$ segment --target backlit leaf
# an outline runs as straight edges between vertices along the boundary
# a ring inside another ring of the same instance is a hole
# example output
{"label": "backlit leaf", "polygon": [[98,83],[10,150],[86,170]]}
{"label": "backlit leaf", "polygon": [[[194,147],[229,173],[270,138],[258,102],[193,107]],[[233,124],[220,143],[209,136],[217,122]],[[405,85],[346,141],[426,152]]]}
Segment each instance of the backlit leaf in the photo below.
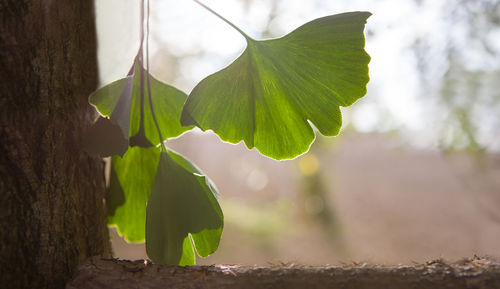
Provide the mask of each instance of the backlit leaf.
{"label": "backlit leaf", "polygon": [[201,81],[193,90],[189,96],[183,110],[181,122],[185,125],[197,125],[203,130],[211,129],[225,141],[237,143],[243,140],[248,148],[256,147],[262,154],[277,159],[286,159],[293,158],[307,151],[316,136],[308,120],[324,135],[333,136],[339,133],[342,121],[340,106],[349,106],[366,93],[366,85],[369,81],[368,72],[369,55],[364,51],[365,39],[363,33],[366,20],[371,14],[367,12],[352,12],[320,18],[305,24],[282,38],[262,41],[257,41],[247,37],[247,49],[231,65]]}
{"label": "backlit leaf", "polygon": [[106,199],[108,211],[108,224],[117,227],[118,233],[124,237],[129,242],[145,242],[146,207],[153,185],[160,156],[160,150],[157,148],[130,147],[123,157],[113,156],[111,166],[110,185]]}
{"label": "backlit leaf", "polygon": [[[121,144],[125,142],[133,146],[149,147],[159,145],[160,139],[152,115],[147,89],[147,74],[137,57],[127,77],[113,82],[94,92],[89,98],[89,102],[94,105],[102,117],[98,121],[102,123],[98,130],[95,126],[90,128],[86,138],[92,138],[85,141],[85,147],[88,152],[102,156],[123,155],[123,146],[117,147],[111,144],[114,140]],[[151,96],[155,113],[163,139],[179,136],[191,127],[183,127],[180,123],[180,118],[183,105],[187,97],[185,93],[173,87],[160,82],[150,75]],[[96,136],[106,134],[107,138]],[[106,122],[111,122],[111,124],[101,125]]]}
{"label": "backlit leaf", "polygon": [[221,237],[223,225],[223,215],[215,195],[215,190],[206,177],[200,174],[199,170],[183,157],[171,151],[161,153],[155,180],[147,207],[146,236],[146,247],[148,255],[155,263],[173,265],[192,265],[196,262],[191,242],[193,242],[198,256],[206,257],[216,251]]}

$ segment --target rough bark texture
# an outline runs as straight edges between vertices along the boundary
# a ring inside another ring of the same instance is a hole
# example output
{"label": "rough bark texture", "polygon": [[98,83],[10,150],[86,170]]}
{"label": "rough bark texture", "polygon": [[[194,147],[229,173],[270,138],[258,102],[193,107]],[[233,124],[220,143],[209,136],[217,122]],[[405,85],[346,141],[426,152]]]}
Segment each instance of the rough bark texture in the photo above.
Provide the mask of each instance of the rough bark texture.
{"label": "rough bark texture", "polygon": [[67,289],[128,288],[146,289],[151,288],[191,289],[204,288],[230,289],[237,288],[274,288],[278,289],[311,288],[393,289],[419,288],[426,289],[452,289],[472,288],[493,289],[500,288],[500,262],[479,258],[470,259],[451,264],[439,260],[411,266],[386,267],[382,266],[371,266],[364,264],[340,267],[301,267],[290,264],[264,268],[259,268],[232,266],[204,266],[182,267],[162,266],[146,263],[142,260],[133,262],[104,259],[95,257],[90,259],[79,267],[72,281],[68,284]]}
{"label": "rough bark texture", "polygon": [[57,1],[53,0],[5,0],[0,3],[0,215],[0,288],[63,288],[78,264],[90,256],[104,254],[110,250],[105,221],[103,199],[105,188],[102,160],[88,157],[81,149],[81,133],[92,123],[93,112],[87,101],[88,94],[97,87],[96,35],[92,0]]}

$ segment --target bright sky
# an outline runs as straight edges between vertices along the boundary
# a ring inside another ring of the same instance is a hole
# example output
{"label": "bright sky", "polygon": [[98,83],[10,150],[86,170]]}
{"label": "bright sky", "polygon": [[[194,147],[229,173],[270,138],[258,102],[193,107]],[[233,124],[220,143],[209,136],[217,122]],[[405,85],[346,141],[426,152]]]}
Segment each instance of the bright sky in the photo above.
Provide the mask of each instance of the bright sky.
{"label": "bright sky", "polygon": [[[350,109],[345,121],[350,122],[360,131],[387,131],[401,126],[419,136],[414,139],[425,144],[432,142],[433,135],[417,133],[433,126],[426,114],[426,102],[419,99],[419,81],[414,55],[411,47],[416,35],[425,35],[431,38],[432,51],[437,55],[446,48],[444,33],[454,33],[442,21],[441,13],[446,0],[425,1],[424,6],[418,6],[416,1],[370,1],[366,0],[328,1],[278,0],[275,7],[276,17],[270,22],[269,33],[276,37],[284,35],[302,24],[321,16],[359,10],[372,12],[373,16],[368,19],[366,49],[372,58],[369,68],[371,80],[368,86],[368,94]],[[235,30],[191,0],[151,0],[151,56],[158,52],[181,57],[178,66],[180,74],[170,76],[174,85],[188,93],[198,81],[230,64],[244,50],[245,41]],[[101,81],[106,83],[124,76],[129,69],[138,47],[139,31],[138,0],[97,0],[96,6],[100,48],[99,52]],[[203,0],[205,4],[224,16],[254,38],[261,39],[272,9],[273,1],[263,0],[246,1],[240,0]],[[168,75],[169,66],[174,64],[159,58],[158,62],[152,64],[152,73],[158,76]],[[437,56],[430,69],[437,75],[442,75],[447,69],[446,63]],[[472,64],[482,68],[499,69],[500,64],[476,57]],[[468,56],[473,60],[475,56],[472,50]]]}

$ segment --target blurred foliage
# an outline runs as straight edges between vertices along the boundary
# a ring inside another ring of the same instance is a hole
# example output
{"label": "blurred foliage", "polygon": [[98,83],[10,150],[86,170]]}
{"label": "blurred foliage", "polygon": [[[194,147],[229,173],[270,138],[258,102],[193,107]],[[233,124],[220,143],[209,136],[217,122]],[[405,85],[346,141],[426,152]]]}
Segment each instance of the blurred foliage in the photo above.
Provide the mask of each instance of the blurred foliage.
{"label": "blurred foliage", "polygon": [[227,222],[238,227],[239,229],[257,237],[261,239],[269,239],[285,233],[291,229],[288,226],[287,217],[289,217],[291,213],[291,203],[285,200],[276,202],[272,202],[266,205],[258,204],[257,205],[228,200],[224,200],[222,203],[225,211]]}
{"label": "blurred foliage", "polygon": [[[431,115],[439,132],[440,146],[445,151],[465,150],[475,153],[479,153],[491,149],[498,149],[498,139],[500,123],[500,56],[498,37],[500,30],[500,2],[495,0],[448,0],[442,5],[441,18],[444,24],[448,29],[441,34],[445,42],[442,58],[438,60],[437,53],[430,35],[417,35],[413,47],[421,82],[421,94],[428,97],[424,101],[430,101],[432,111]],[[435,67],[442,63],[444,70],[440,71]],[[416,1],[420,5],[424,5],[424,1]]]}
{"label": "blurred foliage", "polygon": [[327,239],[332,242],[338,254],[343,255],[347,253],[347,247],[343,239],[342,227],[335,208],[334,203],[330,199],[333,195],[332,188],[328,186],[328,182],[325,178],[329,175],[327,171],[322,170],[320,156],[325,155],[325,150],[329,150],[332,148],[325,137],[317,136],[316,140],[307,154],[300,157],[297,163],[301,176],[300,180],[301,184],[301,196],[304,215],[316,224],[320,225]]}

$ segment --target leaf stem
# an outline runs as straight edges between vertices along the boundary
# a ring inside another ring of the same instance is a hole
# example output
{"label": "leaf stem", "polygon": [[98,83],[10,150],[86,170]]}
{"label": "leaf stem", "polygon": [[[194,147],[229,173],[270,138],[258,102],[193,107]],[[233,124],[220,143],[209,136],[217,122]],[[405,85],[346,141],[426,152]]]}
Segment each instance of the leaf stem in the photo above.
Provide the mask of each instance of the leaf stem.
{"label": "leaf stem", "polygon": [[146,68],[147,76],[146,74],[147,85],[147,89],[149,101],[150,108],[152,115],[153,120],[157,129],[160,140],[161,149],[166,151],[166,147],[164,143],[164,139],[163,139],[159,125],[155,114],[154,109],[152,98],[151,89],[149,69],[149,34],[150,30],[149,26],[150,12],[150,2],[151,1],[147,0],[147,5],[146,32]]}
{"label": "leaf stem", "polygon": [[249,36],[239,28],[231,22],[213,10],[198,0],[192,0],[213,14],[228,24],[236,30],[244,37],[249,41],[254,41],[254,39]]}
{"label": "leaf stem", "polygon": [[[142,0],[141,3],[141,18],[140,31],[141,29],[140,36],[140,45],[138,57],[138,64],[137,61],[134,65],[134,72],[135,70],[135,65],[140,65],[142,69],[142,67],[143,48],[144,36],[144,0]],[[141,68],[140,73],[140,92],[141,90],[140,97],[140,128],[139,130],[140,132],[144,130],[144,73]]]}

